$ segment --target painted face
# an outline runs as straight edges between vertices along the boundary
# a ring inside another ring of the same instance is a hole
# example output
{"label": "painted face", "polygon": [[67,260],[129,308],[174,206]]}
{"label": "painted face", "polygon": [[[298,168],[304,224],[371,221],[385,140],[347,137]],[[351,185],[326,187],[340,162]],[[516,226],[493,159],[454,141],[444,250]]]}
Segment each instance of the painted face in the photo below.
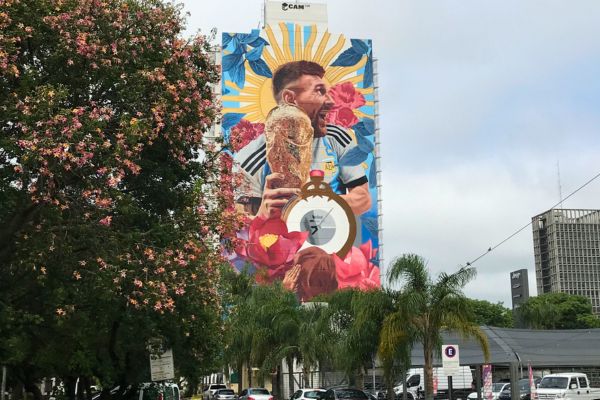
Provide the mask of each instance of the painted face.
{"label": "painted face", "polygon": [[304,75],[287,88],[294,92],[294,104],[304,110],[311,120],[315,136],[324,136],[326,133],[326,117],[328,113],[334,105],[333,101],[322,78],[315,75]]}

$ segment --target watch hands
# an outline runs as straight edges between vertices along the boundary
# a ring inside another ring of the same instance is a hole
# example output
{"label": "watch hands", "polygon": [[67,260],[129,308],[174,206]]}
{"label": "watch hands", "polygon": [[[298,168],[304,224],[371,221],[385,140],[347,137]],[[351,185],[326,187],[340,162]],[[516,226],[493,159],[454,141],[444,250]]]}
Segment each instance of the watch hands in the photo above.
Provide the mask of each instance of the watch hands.
{"label": "watch hands", "polygon": [[315,226],[319,227],[320,227],[320,226],[330,214],[333,210],[333,208],[331,208],[318,224]]}

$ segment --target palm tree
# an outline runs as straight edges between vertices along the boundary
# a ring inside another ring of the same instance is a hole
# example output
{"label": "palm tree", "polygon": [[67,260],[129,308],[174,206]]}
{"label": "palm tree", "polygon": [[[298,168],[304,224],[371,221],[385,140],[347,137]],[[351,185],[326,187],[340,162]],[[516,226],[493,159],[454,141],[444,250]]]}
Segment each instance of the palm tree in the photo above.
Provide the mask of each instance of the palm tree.
{"label": "palm tree", "polygon": [[423,347],[426,400],[433,400],[433,354],[441,355],[442,331],[455,331],[466,337],[472,337],[478,341],[482,349],[486,363],[489,358],[489,347],[487,338],[481,329],[472,320],[472,315],[469,310],[468,301],[462,291],[465,285],[476,276],[476,270],[472,267],[463,267],[451,274],[441,273],[435,282],[430,278],[424,258],[413,254],[407,254],[393,261],[387,273],[387,278],[390,285],[401,284],[397,300],[394,304],[394,311],[387,315],[383,323],[380,339],[379,353],[388,356],[401,348],[411,348],[415,342],[420,342]]}

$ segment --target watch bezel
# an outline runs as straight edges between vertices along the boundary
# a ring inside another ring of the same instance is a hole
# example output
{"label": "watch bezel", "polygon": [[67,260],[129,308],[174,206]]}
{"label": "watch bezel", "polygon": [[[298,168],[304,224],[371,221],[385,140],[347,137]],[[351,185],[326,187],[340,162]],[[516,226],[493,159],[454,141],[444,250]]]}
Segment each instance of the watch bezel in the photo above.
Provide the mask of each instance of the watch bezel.
{"label": "watch bezel", "polygon": [[[310,181],[301,187],[301,192],[299,196],[293,196],[285,206],[282,211],[281,219],[287,224],[288,217],[292,209],[302,200],[307,200],[311,197],[326,197],[332,201],[336,202],[343,210],[346,215],[349,225],[349,233],[345,243],[340,250],[333,252],[343,259],[348,254],[354,243],[357,231],[355,216],[347,202],[339,195],[333,191],[327,183],[320,181]],[[322,247],[317,245],[311,245],[311,247]]]}

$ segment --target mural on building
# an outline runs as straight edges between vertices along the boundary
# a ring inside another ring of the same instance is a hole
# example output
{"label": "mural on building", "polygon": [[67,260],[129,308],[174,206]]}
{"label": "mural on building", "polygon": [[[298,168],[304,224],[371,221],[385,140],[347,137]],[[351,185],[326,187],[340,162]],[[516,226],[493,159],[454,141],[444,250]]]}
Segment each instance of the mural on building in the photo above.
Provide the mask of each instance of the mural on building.
{"label": "mural on building", "polygon": [[377,188],[372,44],[370,40],[352,39],[320,30],[315,26],[282,23],[246,33],[223,33],[222,76],[222,136],[233,157],[233,167],[239,180],[235,194],[236,204],[248,214],[248,226],[238,234],[239,243],[230,258],[236,268],[250,267],[258,281],[267,282],[281,278],[285,286],[295,290],[302,300],[340,288],[353,287],[367,289],[380,286],[378,250]]}

